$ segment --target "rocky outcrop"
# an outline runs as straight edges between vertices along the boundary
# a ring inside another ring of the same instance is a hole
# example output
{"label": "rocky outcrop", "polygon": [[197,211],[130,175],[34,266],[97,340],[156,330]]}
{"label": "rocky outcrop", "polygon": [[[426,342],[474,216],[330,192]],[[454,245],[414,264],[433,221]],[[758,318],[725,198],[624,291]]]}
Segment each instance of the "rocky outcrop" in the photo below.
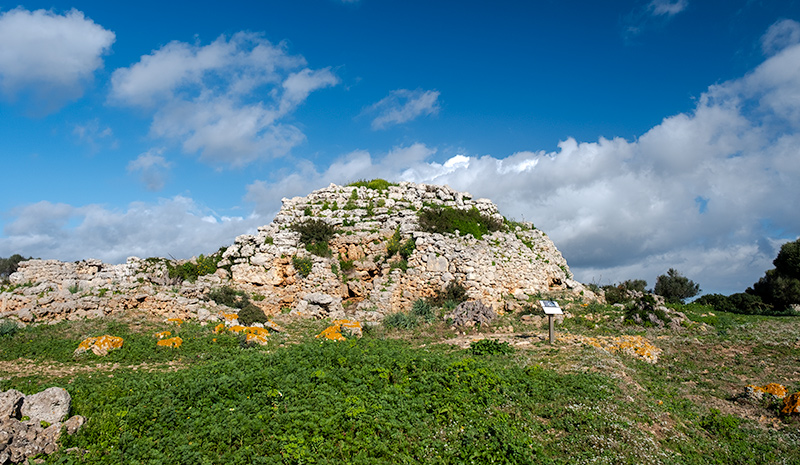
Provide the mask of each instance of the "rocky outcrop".
{"label": "rocky outcrop", "polygon": [[[338,319],[349,318],[364,322],[379,321],[388,313],[407,310],[416,299],[432,296],[449,284],[457,283],[464,287],[470,300],[479,300],[502,311],[510,301],[553,291],[578,294],[592,300],[592,292],[573,279],[566,262],[548,236],[530,223],[505,222],[494,203],[444,186],[402,183],[382,189],[331,185],[305,196],[285,200],[273,223],[259,228],[256,234],[239,236],[221,255],[214,272],[199,277],[195,282],[181,281],[168,273],[183,263],[156,258],[129,258],[125,264],[111,265],[95,260],[67,263],[50,260],[33,260],[21,263],[5,292],[0,293],[0,317],[25,323],[101,317],[136,308],[163,317],[217,321],[232,310],[205,298],[210,290],[226,284],[247,292],[267,315],[288,311],[297,316]],[[476,211],[505,227],[477,238],[469,234],[444,234],[425,232],[419,227],[418,212],[427,208],[450,208]],[[323,221],[337,229],[329,244],[330,256],[319,256],[307,250],[294,226],[309,220]],[[392,245],[398,239],[408,246],[402,256],[390,256]]]}
{"label": "rocky outcrop", "polygon": [[39,393],[27,396],[13,389],[5,392],[0,392],[0,465],[11,463],[24,463],[28,458],[41,454],[51,454],[58,449],[58,440],[63,431],[70,435],[75,433],[85,422],[85,418],[77,415],[67,419],[71,400],[70,396],[64,388],[52,387]]}

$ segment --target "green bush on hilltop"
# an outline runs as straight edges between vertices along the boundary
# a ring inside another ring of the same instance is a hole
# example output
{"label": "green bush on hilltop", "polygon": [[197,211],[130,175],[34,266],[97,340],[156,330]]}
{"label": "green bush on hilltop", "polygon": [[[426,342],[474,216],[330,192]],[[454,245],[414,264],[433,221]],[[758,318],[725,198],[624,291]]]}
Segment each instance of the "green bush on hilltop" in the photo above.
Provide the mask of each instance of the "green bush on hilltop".
{"label": "green bush on hilltop", "polygon": [[484,234],[503,230],[503,221],[481,213],[474,207],[468,210],[459,209],[448,207],[429,207],[418,212],[419,226],[422,231],[431,233],[452,234],[457,230],[463,235],[470,234],[477,239],[481,239]]}

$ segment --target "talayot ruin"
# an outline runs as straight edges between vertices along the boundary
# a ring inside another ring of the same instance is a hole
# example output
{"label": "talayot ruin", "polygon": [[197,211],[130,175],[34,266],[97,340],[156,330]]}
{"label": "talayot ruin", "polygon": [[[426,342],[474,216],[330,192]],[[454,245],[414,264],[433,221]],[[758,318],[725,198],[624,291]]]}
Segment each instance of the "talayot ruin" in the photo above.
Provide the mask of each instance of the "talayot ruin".
{"label": "talayot ruin", "polygon": [[[470,194],[442,186],[402,182],[397,185],[373,182],[357,186],[331,185],[305,196],[282,200],[282,207],[272,223],[259,228],[257,234],[238,236],[232,245],[215,254],[186,261],[130,257],[125,264],[107,264],[93,258],[76,262],[33,260],[22,262],[0,295],[0,318],[26,323],[95,318],[135,309],[166,317],[215,321],[229,309],[208,299],[208,292],[226,285],[245,292],[268,315],[283,313],[316,318],[348,318],[366,322],[378,322],[387,314],[408,309],[416,299],[432,296],[450,283],[462,284],[471,300],[480,300],[501,312],[538,294],[558,292],[595,298],[591,291],[573,279],[567,263],[548,236],[530,223],[508,222],[489,199],[473,199]],[[452,208],[470,212],[484,230],[489,222],[498,229],[476,236],[458,231],[441,233],[423,231],[419,213],[431,210],[441,212]],[[333,226],[331,238],[302,238],[299,225]],[[189,279],[180,270],[194,270]]]}

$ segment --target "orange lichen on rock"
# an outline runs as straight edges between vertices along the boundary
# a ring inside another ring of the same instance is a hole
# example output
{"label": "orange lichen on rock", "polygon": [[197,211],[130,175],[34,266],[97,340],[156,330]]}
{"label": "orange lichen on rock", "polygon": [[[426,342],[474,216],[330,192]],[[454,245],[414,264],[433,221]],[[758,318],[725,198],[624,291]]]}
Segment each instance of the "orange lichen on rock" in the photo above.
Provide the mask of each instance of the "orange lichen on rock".
{"label": "orange lichen on rock", "polygon": [[351,320],[335,320],[331,325],[315,337],[323,337],[330,340],[340,341],[347,340],[342,334],[343,329],[348,331],[358,337],[360,337],[362,333],[362,327],[360,322]]}
{"label": "orange lichen on rock", "polygon": [[788,393],[787,389],[783,385],[775,383],[769,383],[763,386],[747,385],[745,389],[748,395],[757,399],[761,399],[764,394],[770,394],[779,399],[784,399]]}
{"label": "orange lichen on rock", "polygon": [[155,334],[154,337],[160,340],[170,336],[172,332],[168,331],[163,331]]}
{"label": "orange lichen on rock", "polygon": [[238,314],[232,313],[221,313],[220,316],[227,322],[231,322],[238,319]]}
{"label": "orange lichen on rock", "polygon": [[247,328],[241,325],[235,325],[228,328],[228,329],[233,332],[240,333],[246,330]]}
{"label": "orange lichen on rock", "polygon": [[157,344],[158,346],[174,348],[179,348],[182,344],[183,340],[178,336],[167,339],[158,340]]}
{"label": "orange lichen on rock", "polygon": [[223,323],[218,323],[220,324],[216,325],[213,331],[216,334],[218,334],[224,331],[225,329],[225,324]]}
{"label": "orange lichen on rock", "polygon": [[168,323],[172,323],[177,325],[179,326],[183,324],[184,322],[184,320],[180,318],[168,318],[167,321]]}
{"label": "orange lichen on rock", "polygon": [[780,411],[784,414],[791,414],[800,413],[800,391],[793,394],[784,398],[784,408]]}
{"label": "orange lichen on rock", "polygon": [[73,354],[77,356],[91,350],[95,355],[102,356],[107,355],[110,350],[116,349],[122,347],[123,343],[123,338],[108,335],[97,337],[90,337],[81,342]]}
{"label": "orange lichen on rock", "polygon": [[246,343],[254,342],[264,346],[268,342],[269,332],[266,328],[253,327],[246,327]]}
{"label": "orange lichen on rock", "polygon": [[650,363],[656,363],[661,350],[654,346],[645,338],[641,336],[621,336],[617,337],[609,336],[588,337],[576,335],[567,335],[558,337],[559,341],[578,343],[596,347],[611,353],[622,352],[642,359]]}

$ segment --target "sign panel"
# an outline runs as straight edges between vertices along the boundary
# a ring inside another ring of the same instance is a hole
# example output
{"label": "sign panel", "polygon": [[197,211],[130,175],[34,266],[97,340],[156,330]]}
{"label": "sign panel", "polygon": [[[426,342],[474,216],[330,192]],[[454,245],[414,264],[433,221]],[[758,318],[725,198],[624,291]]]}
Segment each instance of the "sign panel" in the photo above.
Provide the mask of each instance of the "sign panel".
{"label": "sign panel", "polygon": [[540,300],[539,302],[542,307],[545,314],[550,315],[556,315],[563,314],[562,310],[556,301],[544,300]]}

